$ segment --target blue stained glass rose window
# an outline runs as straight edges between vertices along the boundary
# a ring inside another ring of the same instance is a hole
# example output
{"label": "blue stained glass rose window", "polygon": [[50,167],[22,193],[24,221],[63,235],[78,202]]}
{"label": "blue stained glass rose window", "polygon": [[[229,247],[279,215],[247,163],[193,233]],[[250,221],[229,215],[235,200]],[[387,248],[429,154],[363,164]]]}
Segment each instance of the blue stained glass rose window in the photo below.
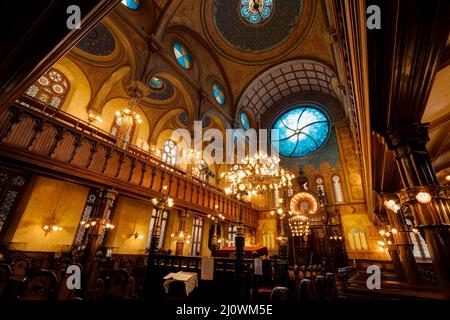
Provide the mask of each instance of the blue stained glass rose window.
{"label": "blue stained glass rose window", "polygon": [[240,118],[241,124],[243,129],[246,130],[250,129],[250,121],[247,115],[243,112],[242,112],[240,116]]}
{"label": "blue stained glass rose window", "polygon": [[317,108],[310,106],[299,106],[280,116],[275,122],[272,129],[278,129],[276,134],[272,134],[272,142],[277,149],[280,155],[287,157],[295,158],[304,157],[314,152],[322,146],[326,141],[329,135],[330,129],[330,122],[327,115]]}
{"label": "blue stained glass rose window", "polygon": [[216,101],[221,105],[223,105],[225,102],[225,98],[224,93],[222,89],[218,84],[214,84],[213,89],[213,94]]}
{"label": "blue stained glass rose window", "polygon": [[185,69],[190,69],[192,64],[191,56],[190,55],[186,49],[181,43],[177,42],[175,42],[173,46],[174,54],[179,64]]}
{"label": "blue stained glass rose window", "polygon": [[240,0],[240,15],[242,20],[247,23],[253,26],[257,26],[264,23],[268,21],[268,19],[273,15],[274,5],[273,0]]}
{"label": "blue stained glass rose window", "polygon": [[139,7],[139,0],[122,0],[122,4],[128,7],[129,9],[133,10],[137,10]]}

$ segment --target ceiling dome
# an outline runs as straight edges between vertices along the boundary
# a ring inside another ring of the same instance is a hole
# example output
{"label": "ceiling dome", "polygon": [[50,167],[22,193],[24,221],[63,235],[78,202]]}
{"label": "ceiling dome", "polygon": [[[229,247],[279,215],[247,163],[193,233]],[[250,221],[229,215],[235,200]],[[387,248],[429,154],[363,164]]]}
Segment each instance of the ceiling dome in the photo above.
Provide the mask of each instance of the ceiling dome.
{"label": "ceiling dome", "polygon": [[79,41],[76,47],[90,54],[97,56],[107,56],[113,53],[116,47],[116,43],[113,35],[104,24],[100,23],[94,27],[90,32]]}
{"label": "ceiling dome", "polygon": [[[239,1],[215,1],[213,5],[213,11],[215,24],[219,32],[226,41],[232,46],[240,50],[247,51],[259,51],[269,49],[284,41],[295,29],[300,20],[303,6],[303,0],[241,0]],[[261,11],[253,9],[256,4]]]}
{"label": "ceiling dome", "polygon": [[256,65],[269,63],[289,54],[293,50],[303,41],[311,28],[317,9],[317,1],[313,0],[229,0],[225,1],[206,0],[202,2],[202,27],[210,45],[222,54],[237,62]]}

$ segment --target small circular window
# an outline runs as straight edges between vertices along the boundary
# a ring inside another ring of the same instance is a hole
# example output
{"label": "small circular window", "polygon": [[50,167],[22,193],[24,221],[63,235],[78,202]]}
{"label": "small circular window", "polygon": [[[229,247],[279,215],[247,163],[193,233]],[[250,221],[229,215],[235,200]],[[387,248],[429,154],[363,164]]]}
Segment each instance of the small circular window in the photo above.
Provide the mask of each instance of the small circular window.
{"label": "small circular window", "polygon": [[133,10],[137,10],[139,7],[139,0],[122,0],[122,4],[129,8],[129,9]]}
{"label": "small circular window", "polygon": [[222,89],[218,84],[214,84],[213,88],[213,94],[216,101],[221,105],[223,105],[225,102],[225,98],[224,93]]}
{"label": "small circular window", "polygon": [[295,158],[304,157],[314,152],[322,146],[326,141],[329,135],[330,129],[330,122],[327,115],[322,111],[315,107],[311,106],[298,106],[281,115],[274,123],[273,127],[276,131],[272,133],[272,142],[280,154],[286,157]]}
{"label": "small circular window", "polygon": [[192,65],[192,60],[190,55],[184,46],[179,42],[175,42],[173,46],[174,54],[179,64],[185,69],[190,69]]}
{"label": "small circular window", "polygon": [[149,84],[151,88],[159,90],[163,88],[164,87],[164,83],[161,79],[156,77],[152,77],[150,80]]}

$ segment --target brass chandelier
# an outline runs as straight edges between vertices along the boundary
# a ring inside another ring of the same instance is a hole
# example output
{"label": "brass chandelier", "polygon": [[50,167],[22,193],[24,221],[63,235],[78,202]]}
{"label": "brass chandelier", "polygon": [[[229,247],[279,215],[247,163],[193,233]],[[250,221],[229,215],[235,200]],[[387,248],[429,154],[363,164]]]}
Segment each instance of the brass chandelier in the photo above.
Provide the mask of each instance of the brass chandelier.
{"label": "brass chandelier", "polygon": [[284,188],[292,188],[292,180],[295,176],[279,167],[280,158],[276,156],[269,156],[263,152],[258,152],[253,156],[244,158],[242,163],[233,165],[230,170],[221,176],[228,178],[229,186],[224,190],[228,194],[232,194],[236,196],[240,199],[244,196],[250,196]]}

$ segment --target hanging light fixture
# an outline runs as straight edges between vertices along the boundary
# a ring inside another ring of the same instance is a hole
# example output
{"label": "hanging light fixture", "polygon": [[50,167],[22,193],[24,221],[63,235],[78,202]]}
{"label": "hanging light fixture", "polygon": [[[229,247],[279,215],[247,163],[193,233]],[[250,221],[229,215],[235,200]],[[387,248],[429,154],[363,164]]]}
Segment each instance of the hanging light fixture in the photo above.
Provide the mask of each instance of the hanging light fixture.
{"label": "hanging light fixture", "polygon": [[293,237],[298,237],[307,236],[311,234],[310,226],[308,217],[304,214],[296,213],[297,214],[293,214],[293,216],[289,218],[289,225],[291,233]]}

